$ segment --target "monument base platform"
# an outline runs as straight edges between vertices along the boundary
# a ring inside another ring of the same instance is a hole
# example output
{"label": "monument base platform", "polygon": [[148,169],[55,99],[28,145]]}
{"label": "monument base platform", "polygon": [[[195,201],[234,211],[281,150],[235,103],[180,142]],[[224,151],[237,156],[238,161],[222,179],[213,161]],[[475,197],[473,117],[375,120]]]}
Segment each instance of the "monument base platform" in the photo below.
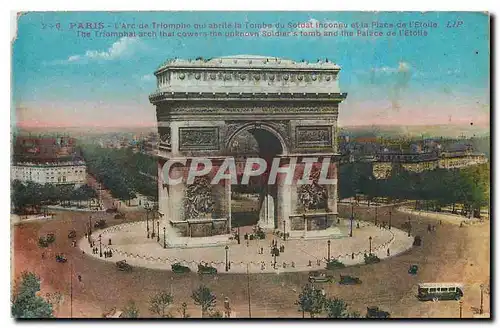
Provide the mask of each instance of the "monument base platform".
{"label": "monument base platform", "polygon": [[192,248],[213,247],[217,247],[232,244],[237,242],[234,240],[230,240],[231,234],[225,234],[223,235],[210,236],[202,237],[181,237],[167,238],[166,244],[167,248]]}
{"label": "monument base platform", "polygon": [[292,240],[297,239],[305,239],[309,240],[322,239],[336,239],[348,237],[348,233],[337,227],[332,227],[327,229],[322,230],[302,231],[290,231],[288,239]]}

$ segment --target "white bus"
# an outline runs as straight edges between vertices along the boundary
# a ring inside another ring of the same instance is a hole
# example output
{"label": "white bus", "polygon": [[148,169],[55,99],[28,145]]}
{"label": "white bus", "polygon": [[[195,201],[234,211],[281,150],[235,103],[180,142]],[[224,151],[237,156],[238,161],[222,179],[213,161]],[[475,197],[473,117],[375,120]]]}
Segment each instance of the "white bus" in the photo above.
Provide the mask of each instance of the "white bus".
{"label": "white bus", "polygon": [[435,301],[440,300],[459,300],[463,295],[463,285],[459,283],[419,283],[418,286],[418,299],[422,301],[426,301],[431,300]]}

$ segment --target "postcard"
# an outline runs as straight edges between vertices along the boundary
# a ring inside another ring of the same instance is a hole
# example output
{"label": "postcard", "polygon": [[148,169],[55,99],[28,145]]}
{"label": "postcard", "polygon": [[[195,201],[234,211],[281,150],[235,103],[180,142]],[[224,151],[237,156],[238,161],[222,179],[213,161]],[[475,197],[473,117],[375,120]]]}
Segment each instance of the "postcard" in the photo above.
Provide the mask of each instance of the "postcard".
{"label": "postcard", "polygon": [[12,47],[11,166],[11,313],[13,318],[132,318],[237,319],[275,318],[304,320],[343,319],[491,319],[490,122],[490,15],[485,12],[442,12],[167,11],[156,12],[18,12]]}

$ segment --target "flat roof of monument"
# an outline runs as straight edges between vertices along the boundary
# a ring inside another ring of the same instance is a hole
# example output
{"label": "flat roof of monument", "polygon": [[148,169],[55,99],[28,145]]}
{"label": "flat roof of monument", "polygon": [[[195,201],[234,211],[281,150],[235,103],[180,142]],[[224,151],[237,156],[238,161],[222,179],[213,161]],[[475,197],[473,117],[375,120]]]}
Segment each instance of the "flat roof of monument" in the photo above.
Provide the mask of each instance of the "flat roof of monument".
{"label": "flat roof of monument", "polygon": [[173,68],[204,68],[208,67],[233,68],[271,68],[288,69],[311,70],[317,70],[322,69],[327,70],[331,69],[335,70],[339,70],[342,68],[326,58],[317,59],[315,62],[310,62],[303,60],[298,62],[291,59],[271,56],[244,54],[234,55],[211,58],[207,58],[199,57],[195,59],[183,59],[179,58],[169,59],[159,67],[155,73],[158,73],[166,69]]}

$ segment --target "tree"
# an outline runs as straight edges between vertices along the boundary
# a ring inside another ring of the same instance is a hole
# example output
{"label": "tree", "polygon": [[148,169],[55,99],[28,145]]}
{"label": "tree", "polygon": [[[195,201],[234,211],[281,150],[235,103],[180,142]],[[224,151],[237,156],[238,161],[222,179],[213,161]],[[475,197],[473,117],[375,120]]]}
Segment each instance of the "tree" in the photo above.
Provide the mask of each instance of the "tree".
{"label": "tree", "polygon": [[328,299],[326,300],[324,309],[325,309],[328,318],[359,318],[360,314],[356,312],[349,313],[348,310],[347,304],[344,300],[336,298],[332,298],[334,299]]}
{"label": "tree", "polygon": [[321,290],[317,289],[311,284],[304,285],[304,287],[295,304],[298,305],[300,311],[309,313],[311,318],[314,318],[318,314],[322,312],[326,301],[326,297]]}
{"label": "tree", "polygon": [[156,314],[163,318],[168,317],[168,313],[166,311],[169,305],[173,303],[173,296],[169,293],[165,291],[163,291],[154,295],[150,300],[150,306],[149,310],[154,314]]}
{"label": "tree", "polygon": [[33,273],[26,271],[22,273],[20,283],[16,286],[16,290],[12,302],[12,306],[11,308],[13,317],[18,318],[53,318],[53,309],[51,304],[38,295],[37,295],[40,290],[40,278]]}
{"label": "tree", "polygon": [[129,300],[129,301],[123,309],[122,308],[124,318],[138,318],[139,316],[139,310],[136,305],[136,304],[133,300]]}
{"label": "tree", "polygon": [[206,286],[202,285],[192,293],[192,300],[193,298],[195,304],[201,307],[202,314],[202,318],[206,317],[208,311],[214,308],[216,303],[216,297],[214,293]]}

